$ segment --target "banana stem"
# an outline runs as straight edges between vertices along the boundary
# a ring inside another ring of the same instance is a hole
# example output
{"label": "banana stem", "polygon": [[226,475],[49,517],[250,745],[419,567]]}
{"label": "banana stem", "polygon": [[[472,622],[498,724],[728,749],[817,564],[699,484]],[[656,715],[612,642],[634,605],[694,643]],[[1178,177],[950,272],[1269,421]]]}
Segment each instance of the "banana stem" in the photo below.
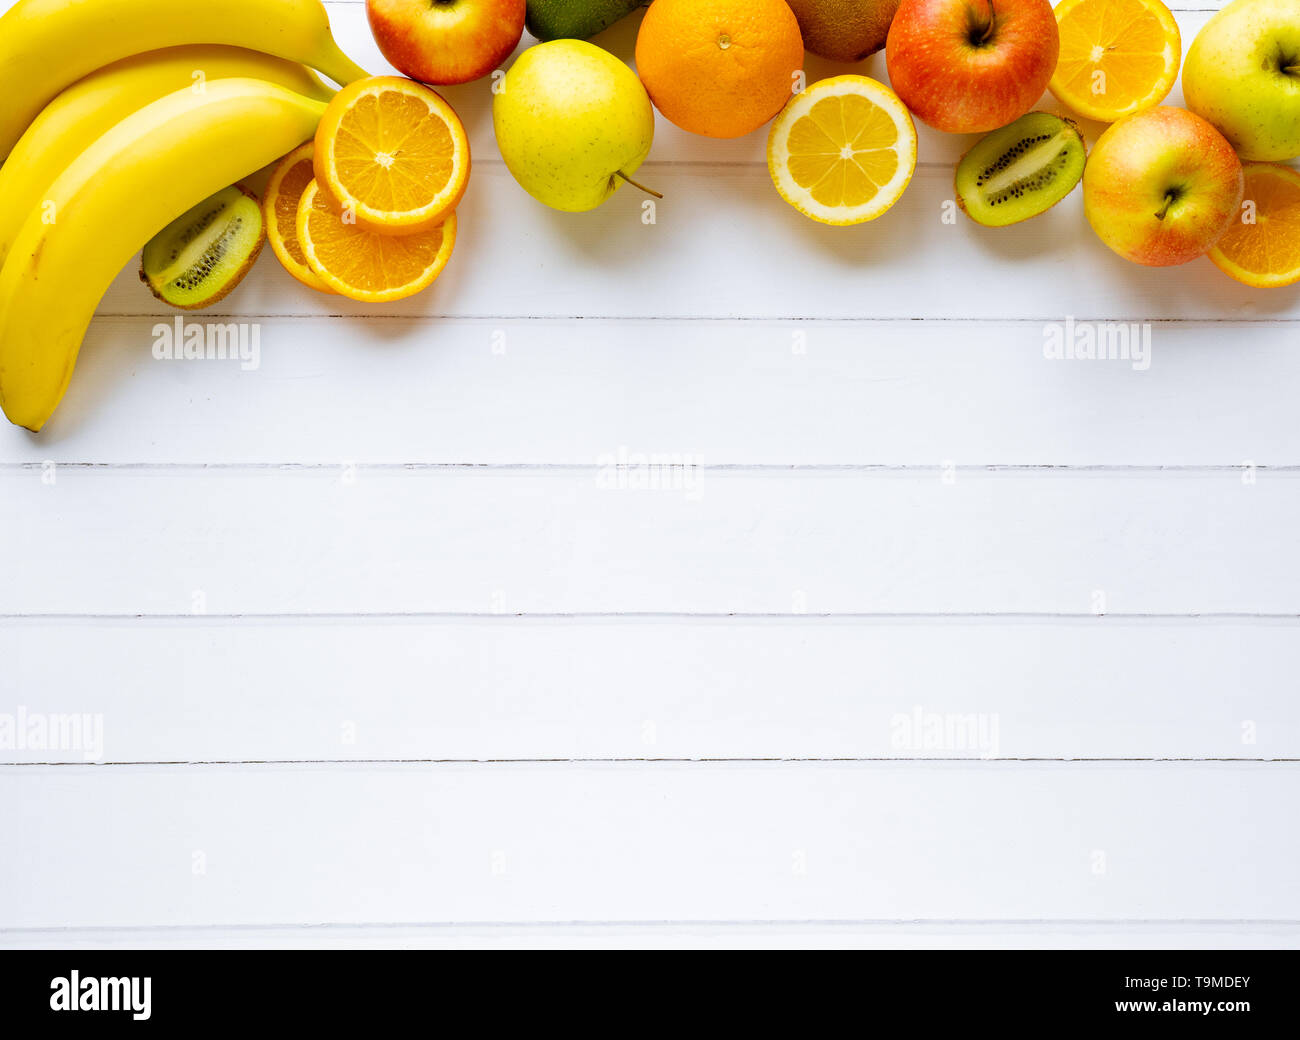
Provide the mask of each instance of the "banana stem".
{"label": "banana stem", "polygon": [[633,179],[621,171],[615,171],[615,175],[631,185],[653,196],[658,199],[664,199],[663,194],[648,187]]}

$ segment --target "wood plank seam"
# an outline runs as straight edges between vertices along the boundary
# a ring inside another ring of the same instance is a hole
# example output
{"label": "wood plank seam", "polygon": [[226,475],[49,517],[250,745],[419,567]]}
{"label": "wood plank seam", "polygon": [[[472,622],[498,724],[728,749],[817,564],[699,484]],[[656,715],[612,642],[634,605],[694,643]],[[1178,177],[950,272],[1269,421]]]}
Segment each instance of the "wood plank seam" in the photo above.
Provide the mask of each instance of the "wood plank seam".
{"label": "wood plank seam", "polygon": [[[925,474],[951,472],[972,474],[1023,473],[1080,474],[1205,474],[1238,473],[1248,468],[1241,464],[1017,463],[960,464],[860,463],[665,463],[660,464],[663,469],[689,468],[696,471],[720,473],[810,473]],[[116,462],[58,461],[60,469],[187,472],[272,470],[328,472],[340,469],[339,462]],[[352,470],[376,472],[470,470],[517,472],[599,472],[604,464],[581,462],[368,462],[352,460],[348,464]],[[1285,474],[1300,472],[1300,464],[1250,463],[1250,471]],[[31,461],[0,461],[0,471],[42,471],[47,463]]]}
{"label": "wood plank seam", "polygon": [[978,764],[1056,764],[1067,765],[1097,763],[1182,764],[1217,763],[1278,764],[1283,765],[1300,763],[1297,757],[1196,756],[966,756],[805,756],[783,757],[709,756],[689,757],[584,757],[562,758],[530,757],[508,758],[296,758],[168,760],[160,759],[105,760],[96,762],[0,760],[0,767],[28,768],[43,767],[94,769],[143,766],[177,768],[264,766],[288,766],[455,765],[616,765],[801,764],[921,764],[944,763]]}
{"label": "wood plank seam", "polygon": [[1212,611],[1128,613],[976,611],[893,612],[827,611],[791,612],[631,611],[519,611],[496,613],[490,611],[210,612],[201,614],[170,612],[76,612],[54,611],[46,613],[0,612],[0,622],[29,621],[39,622],[116,621],[173,621],[190,623],[244,621],[430,620],[520,621],[525,620],[563,621],[628,620],[747,621],[815,622],[828,620],[891,621],[1012,621],[1041,622],[1045,620],[1097,624],[1107,620],[1123,622],[1150,621],[1163,623],[1184,621],[1269,622],[1300,622],[1300,613],[1253,611]]}
{"label": "wood plank seam", "polygon": [[[733,315],[681,314],[572,314],[562,315],[434,313],[417,315],[366,311],[367,320],[420,323],[435,321],[489,323],[656,323],[726,323],[742,325],[833,324],[840,326],[906,324],[914,326],[935,325],[1041,325],[1061,322],[1061,315],[1019,317],[987,316],[968,317],[903,315],[823,316],[798,315],[745,317]],[[1300,322],[1300,317],[1153,317],[1138,315],[1112,315],[1074,314],[1076,322],[1140,322],[1178,327],[1225,326],[1285,327]],[[357,317],[351,312],[307,313],[288,312],[224,313],[203,311],[204,321],[230,320],[289,319],[296,321],[336,320]],[[96,322],[135,321],[174,316],[174,312],[111,312],[97,315]]]}

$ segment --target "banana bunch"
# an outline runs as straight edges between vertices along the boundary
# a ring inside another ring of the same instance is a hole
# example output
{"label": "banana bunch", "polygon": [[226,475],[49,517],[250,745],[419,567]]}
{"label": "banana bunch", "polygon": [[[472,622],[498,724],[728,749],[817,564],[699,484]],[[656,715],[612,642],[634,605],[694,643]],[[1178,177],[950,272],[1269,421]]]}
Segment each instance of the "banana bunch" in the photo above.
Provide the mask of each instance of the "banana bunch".
{"label": "banana bunch", "polygon": [[131,55],[187,44],[225,44],[260,51],[315,68],[341,85],[368,76],[336,46],[322,0],[204,0],[182,6],[167,0],[19,0],[0,20],[0,159],[4,159],[29,124],[55,96],[76,81],[106,65]]}
{"label": "banana bunch", "polygon": [[8,156],[0,168],[0,407],[13,423],[38,431],[53,412],[67,387],[84,334],[108,285],[145,242],[188,209],[310,139],[333,92],[306,65],[343,84],[367,76],[335,44],[321,0],[208,0],[184,7],[158,0],[20,0],[0,20],[0,156]]}

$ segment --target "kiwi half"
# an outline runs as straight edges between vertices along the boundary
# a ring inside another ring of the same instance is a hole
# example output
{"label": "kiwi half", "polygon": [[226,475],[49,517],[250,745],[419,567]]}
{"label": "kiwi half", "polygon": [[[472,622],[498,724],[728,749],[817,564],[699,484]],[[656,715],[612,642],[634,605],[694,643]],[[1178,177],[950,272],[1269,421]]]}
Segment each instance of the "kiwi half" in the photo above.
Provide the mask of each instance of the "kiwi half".
{"label": "kiwi half", "polygon": [[971,219],[985,226],[1007,226],[1044,213],[1071,192],[1081,179],[1086,163],[1086,146],[1080,127],[1074,121],[1046,112],[1031,112],[1005,127],[988,134],[965,154],[956,167],[955,186],[958,204]]}
{"label": "kiwi half", "polygon": [[181,309],[198,309],[210,306],[225,297],[243,278],[258,256],[266,239],[262,208],[256,196],[237,184],[221,190],[180,216],[151,239],[143,248],[140,276],[159,300]]}

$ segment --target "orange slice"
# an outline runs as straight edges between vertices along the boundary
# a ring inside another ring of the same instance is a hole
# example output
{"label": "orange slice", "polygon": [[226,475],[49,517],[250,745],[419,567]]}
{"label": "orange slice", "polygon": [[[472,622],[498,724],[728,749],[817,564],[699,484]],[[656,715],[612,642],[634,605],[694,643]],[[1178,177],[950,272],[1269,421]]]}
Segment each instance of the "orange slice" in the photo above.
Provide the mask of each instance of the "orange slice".
{"label": "orange slice", "polygon": [[263,202],[264,215],[268,238],[273,251],[283,266],[295,279],[312,288],[327,293],[334,292],[310,269],[297,236],[297,215],[300,198],[307,185],[313,180],[313,162],[314,144],[310,140],[284,156],[273,170],[264,193]]}
{"label": "orange slice", "polygon": [[1181,57],[1181,36],[1171,13],[1161,0],[1064,0],[1054,10],[1060,34],[1060,50],[1057,68],[1048,86],[1053,95],[1079,115],[1104,122],[1114,122],[1121,117],[1158,104],[1167,96],[1177,78]]}
{"label": "orange slice", "polygon": [[1244,166],[1245,190],[1241,217],[1233,223],[1209,254],[1211,260],[1222,270],[1235,279],[1253,287],[1267,288],[1287,286],[1300,282],[1300,173],[1288,167],[1267,163],[1249,163]]}
{"label": "orange slice", "polygon": [[354,223],[334,206],[314,179],[303,192],[297,216],[297,235],[309,268],[333,291],[351,299],[366,302],[390,302],[410,296],[430,285],[446,266],[456,239],[457,221],[453,211],[444,223],[425,231],[399,236],[378,234]]}
{"label": "orange slice", "polygon": [[767,153],[769,171],[780,195],[795,209],[824,224],[851,225],[874,219],[890,208],[903,193],[916,167],[917,135],[908,109],[891,89],[873,79],[857,75],[843,75],[818,82],[795,96],[776,118],[769,134]]}
{"label": "orange slice", "polygon": [[337,94],[328,106],[316,133],[314,166],[315,178],[340,207],[354,212],[357,224],[385,234],[398,235],[422,232],[442,222],[464,195],[470,171],[470,149],[464,127],[451,106],[432,89],[401,77],[375,77],[351,83]]}

